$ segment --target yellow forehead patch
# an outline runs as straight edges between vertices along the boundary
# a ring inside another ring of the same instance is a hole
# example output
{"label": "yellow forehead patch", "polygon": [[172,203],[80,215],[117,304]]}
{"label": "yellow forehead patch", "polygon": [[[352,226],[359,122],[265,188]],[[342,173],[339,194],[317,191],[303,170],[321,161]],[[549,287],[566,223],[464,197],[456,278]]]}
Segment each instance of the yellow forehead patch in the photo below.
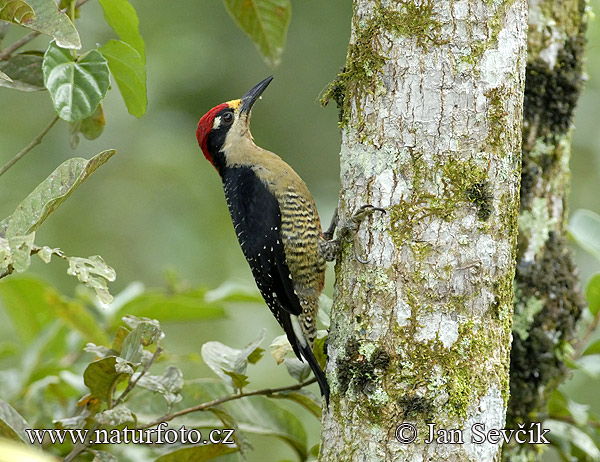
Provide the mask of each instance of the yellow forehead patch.
{"label": "yellow forehead patch", "polygon": [[230,105],[228,106],[234,109],[238,109],[242,103],[241,99],[235,99],[237,100],[232,100],[227,102],[226,104]]}

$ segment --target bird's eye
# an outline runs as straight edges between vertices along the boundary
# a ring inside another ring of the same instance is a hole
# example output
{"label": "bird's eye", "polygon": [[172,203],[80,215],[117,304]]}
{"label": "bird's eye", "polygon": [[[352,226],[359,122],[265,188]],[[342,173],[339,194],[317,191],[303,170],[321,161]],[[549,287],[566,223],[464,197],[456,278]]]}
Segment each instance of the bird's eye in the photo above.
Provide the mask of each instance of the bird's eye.
{"label": "bird's eye", "polygon": [[222,120],[225,125],[230,125],[233,121],[234,118],[232,113],[231,112],[227,112],[222,116]]}

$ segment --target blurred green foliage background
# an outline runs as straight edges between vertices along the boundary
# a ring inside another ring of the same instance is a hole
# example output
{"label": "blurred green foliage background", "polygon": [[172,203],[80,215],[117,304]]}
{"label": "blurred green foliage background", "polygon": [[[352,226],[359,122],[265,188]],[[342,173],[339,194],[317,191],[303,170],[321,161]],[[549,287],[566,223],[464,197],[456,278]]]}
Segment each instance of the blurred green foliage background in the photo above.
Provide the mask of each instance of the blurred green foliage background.
{"label": "blurred green foliage background", "polygon": [[[321,108],[317,99],[345,62],[352,10],[351,2],[339,0],[324,2],[309,0],[293,2],[292,18],[282,64],[274,71],[264,64],[250,40],[235,25],[220,1],[181,0],[167,4],[157,0],[131,0],[139,15],[141,32],[146,42],[149,104],[147,114],[139,121],[127,113],[114,84],[104,104],[107,125],[104,134],[95,141],[82,140],[76,150],[70,149],[67,124],[61,121],[41,144],[0,179],[0,218],[9,215],[17,204],[61,162],[73,156],[89,157],[107,148],[117,148],[118,154],[88,180],[37,232],[36,244],[62,248],[68,255],[101,255],[117,272],[117,281],[110,286],[114,295],[136,280],[149,287],[165,285],[165,271],[173,271],[189,285],[215,288],[229,280],[254,288],[252,277],[235,238],[218,175],[203,157],[195,138],[196,123],[209,108],[239,96],[272,72],[276,78],[254,110],[253,134],[258,144],[281,155],[305,179],[315,197],[325,227],[337,203],[340,141],[336,107]],[[597,183],[600,176],[600,47],[600,23],[590,21],[587,71],[590,77],[576,113],[570,209],[586,208],[600,212]],[[267,341],[281,333],[265,305],[231,304],[228,319],[195,324],[185,323],[164,325],[167,351],[184,359],[180,363],[186,378],[213,375],[199,360],[199,349],[206,340],[217,340],[240,348],[254,338],[262,326],[267,327]],[[0,164],[4,163],[33,138],[55,116],[47,92],[26,93],[0,88]],[[85,50],[114,37],[95,1],[84,5],[78,25]],[[294,379],[269,359],[249,368],[251,388],[290,384]],[[35,259],[31,270],[68,294],[74,294],[76,282],[57,259],[47,266]],[[257,438],[250,460],[279,460],[293,455],[280,441]],[[588,378],[578,375],[567,387],[600,414],[600,402]],[[598,268],[596,260],[576,248],[583,281]],[[290,405],[310,428],[309,447],[318,441],[318,423],[314,417]],[[10,340],[15,335],[0,310],[0,338]],[[48,39],[40,36],[28,48],[45,50]],[[17,27],[13,27],[5,44],[25,34]],[[600,0],[591,0],[591,6],[600,12]],[[328,272],[328,292],[331,296],[332,270]]]}

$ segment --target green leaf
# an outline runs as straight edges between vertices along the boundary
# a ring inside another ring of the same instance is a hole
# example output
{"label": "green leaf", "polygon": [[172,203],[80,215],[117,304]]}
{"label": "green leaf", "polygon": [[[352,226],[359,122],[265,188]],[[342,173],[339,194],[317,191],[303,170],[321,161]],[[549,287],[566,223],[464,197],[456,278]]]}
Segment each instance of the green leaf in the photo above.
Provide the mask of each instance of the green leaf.
{"label": "green leaf", "polygon": [[205,295],[206,300],[210,302],[248,302],[265,303],[256,286],[249,286],[234,282],[228,281],[217,288],[209,291]]}
{"label": "green leaf", "polygon": [[141,377],[137,383],[138,386],[160,394],[163,396],[169,406],[170,406],[182,400],[180,393],[184,385],[183,374],[180,369],[174,366],[168,366],[162,376],[145,375]]}
{"label": "green leaf", "polygon": [[118,319],[124,315],[129,314],[140,317],[152,317],[162,322],[169,321],[184,321],[217,319],[225,317],[225,309],[221,305],[206,302],[204,296],[204,291],[200,290],[190,291],[178,294],[167,294],[159,290],[149,290],[124,304],[115,314],[115,318]]}
{"label": "green leaf", "polygon": [[281,392],[271,395],[272,398],[283,399],[287,399],[293,401],[297,403],[306,409],[317,418],[321,419],[322,412],[321,403],[316,400],[314,395],[310,391],[302,390],[288,391]]}
{"label": "green leaf", "polygon": [[600,260],[600,215],[599,215],[592,211],[584,209],[580,209],[575,211],[569,222],[569,231],[571,235],[580,246],[587,251]]}
{"label": "green leaf", "polygon": [[89,160],[81,158],[73,158],[64,162],[31,193],[26,199],[21,202],[12,215],[0,222],[0,237],[6,237],[29,234],[37,229],[53,211],[65,201],[73,191],[99,167],[105,163],[117,151],[113,150],[107,150],[98,154]]}
{"label": "green leaf", "polygon": [[103,344],[108,343],[108,338],[104,331],[98,326],[98,322],[90,312],[80,303],[76,301],[67,299],[53,289],[49,288],[46,292],[46,301],[51,308],[54,315],[62,320],[72,328],[81,334],[84,340],[98,344]]}
{"label": "green leaf", "polygon": [[35,19],[23,25],[31,29],[52,37],[60,47],[72,49],[81,49],[81,44],[79,35],[75,27],[68,17],[58,9],[54,0],[27,0],[27,3],[33,8],[35,15]]}
{"label": "green leaf", "polygon": [[303,382],[309,378],[311,373],[311,369],[309,365],[306,361],[301,361],[297,358],[285,358],[284,363],[286,367],[289,374],[299,382]]}
{"label": "green leaf", "polygon": [[128,376],[116,370],[117,361],[117,357],[111,356],[90,363],[85,370],[83,376],[85,385],[89,388],[92,395],[106,402],[110,399],[117,384]]}
{"label": "green leaf", "polygon": [[596,316],[600,310],[600,273],[594,273],[588,282],[586,289],[586,298],[589,304],[588,308],[592,315]]}
{"label": "green leaf", "polygon": [[548,436],[553,442],[556,437],[567,440],[569,442],[574,446],[578,448],[594,460],[600,459],[600,451],[596,446],[592,438],[588,435],[571,424],[550,419],[543,422],[543,427],[550,430]]}
{"label": "green leaf", "polygon": [[63,119],[69,122],[74,122],[92,115],[105,96],[110,84],[109,69],[106,59],[96,50],[92,50],[75,61],[69,50],[60,47],[53,41],[49,46],[44,56],[42,67],[44,78],[44,83],[50,94],[57,114]]}
{"label": "green leaf", "polygon": [[129,362],[134,363],[141,363],[143,347],[150,345],[155,342],[163,334],[154,322],[140,322],[135,327],[127,336],[124,340],[122,346],[120,356]]}
{"label": "green leaf", "polygon": [[600,378],[600,354],[589,354],[591,355],[584,356],[578,359],[576,362],[578,369],[582,371],[591,378],[596,379]]}
{"label": "green leaf", "polygon": [[216,457],[237,452],[239,448],[228,445],[222,444],[209,444],[203,445],[180,448],[159,457],[153,462],[198,462],[214,460]]}
{"label": "green leaf", "polygon": [[585,350],[582,355],[600,354],[600,339],[598,339],[590,344]]}
{"label": "green leaf", "polygon": [[34,242],[35,233],[33,232],[24,236],[12,236],[6,239],[0,237],[0,272],[4,272],[10,267],[19,273],[25,272],[29,268],[31,260],[31,253]]}
{"label": "green leaf", "polygon": [[262,329],[257,338],[254,340],[243,349],[235,349],[216,341],[207,342],[202,346],[201,353],[203,359],[210,368],[222,379],[228,384],[236,389],[240,388],[235,386],[240,384],[234,380],[238,377],[231,374],[232,373],[245,376],[248,363],[248,358],[259,346],[264,339],[267,330]]}
{"label": "green leaf", "polygon": [[79,145],[79,134],[82,134],[86,139],[91,140],[97,139],[103,132],[105,125],[105,119],[102,104],[100,103],[92,115],[81,120],[69,123],[70,141],[71,148],[74,149]]}
{"label": "green leaf", "polygon": [[138,118],[142,117],[146,113],[147,103],[146,73],[144,60],[138,51],[128,44],[121,41],[111,40],[106,44],[98,49],[106,59],[111,72],[118,86],[129,113]]}
{"label": "green leaf", "polygon": [[102,303],[109,304],[112,302],[113,298],[109,292],[107,286],[107,281],[111,282],[115,280],[116,274],[113,268],[107,265],[101,257],[97,255],[88,258],[74,257],[68,257],[69,267],[67,274],[76,276],[80,282],[95,290],[97,297]]}
{"label": "green leaf", "polygon": [[35,17],[34,9],[24,1],[18,0],[0,0],[0,20],[2,20],[18,24],[24,25],[32,21]]}
{"label": "green leaf", "polygon": [[4,401],[0,400],[0,438],[7,438],[13,440],[21,441],[29,444],[25,430],[25,429],[30,427],[25,420],[14,408]]}
{"label": "green leaf", "polygon": [[45,90],[43,78],[42,65],[43,57],[35,54],[17,54],[11,56],[11,58],[5,61],[0,61],[0,70],[5,73],[10,77],[11,81],[0,80],[0,86],[15,89],[22,91],[36,91]]}
{"label": "green leaf", "polygon": [[12,83],[13,81],[10,77],[1,71],[0,72],[0,84],[1,86],[3,81],[8,81],[6,82]]}
{"label": "green leaf", "polygon": [[29,276],[7,278],[0,281],[0,296],[5,312],[10,318],[10,320],[20,339],[25,343],[29,343],[36,339],[43,328],[49,324],[53,319],[51,312],[47,307],[46,298],[46,294],[49,287],[46,283],[39,279]]}
{"label": "green leaf", "polygon": [[291,15],[291,2],[287,0],[224,0],[225,7],[238,26],[250,37],[267,63],[273,67],[278,65],[281,60]]}
{"label": "green leaf", "polygon": [[127,43],[137,51],[145,64],[145,47],[144,42],[139,32],[139,20],[136,12],[132,5],[126,0],[98,0],[102,7],[105,19],[107,22],[119,36],[122,41]]}

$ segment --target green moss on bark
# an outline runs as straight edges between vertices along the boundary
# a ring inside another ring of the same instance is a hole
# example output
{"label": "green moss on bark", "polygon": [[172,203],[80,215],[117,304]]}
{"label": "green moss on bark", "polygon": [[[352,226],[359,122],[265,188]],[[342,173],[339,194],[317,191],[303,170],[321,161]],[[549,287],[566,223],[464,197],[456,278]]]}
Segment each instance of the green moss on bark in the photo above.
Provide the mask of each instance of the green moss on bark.
{"label": "green moss on bark", "polygon": [[[320,100],[325,107],[331,100],[335,101],[340,111],[339,121],[341,126],[347,126],[350,116],[350,105],[352,101],[359,102],[359,95],[367,93],[374,94],[383,90],[381,79],[381,73],[387,58],[387,51],[385,33],[406,37],[414,38],[418,46],[425,48],[431,44],[437,44],[444,43],[441,38],[441,24],[436,18],[433,0],[423,0],[417,3],[411,0],[401,0],[397,3],[398,9],[383,7],[380,2],[374,9],[372,16],[363,24],[355,25],[356,37],[349,46],[346,64]],[[359,120],[360,127],[363,121]],[[361,110],[355,111],[360,114]]]}

